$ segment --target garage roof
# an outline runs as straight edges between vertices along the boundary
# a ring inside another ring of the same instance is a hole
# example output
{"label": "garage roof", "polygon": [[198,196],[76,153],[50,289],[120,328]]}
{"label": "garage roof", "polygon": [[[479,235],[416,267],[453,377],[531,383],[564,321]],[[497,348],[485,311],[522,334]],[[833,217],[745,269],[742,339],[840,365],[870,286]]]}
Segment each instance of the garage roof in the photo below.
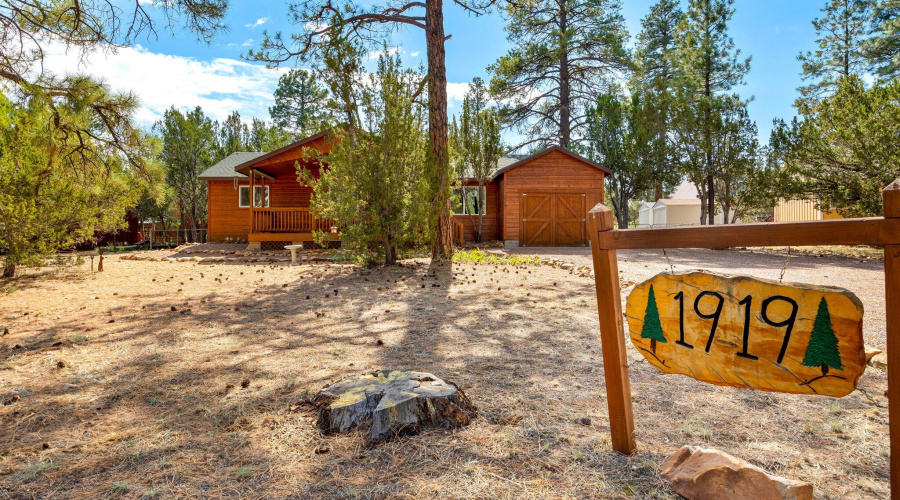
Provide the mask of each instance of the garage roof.
{"label": "garage roof", "polygon": [[527,157],[507,164],[502,166],[498,163],[499,169],[493,175],[494,180],[503,173],[523,165],[535,159],[554,151],[558,151],[597,169],[602,171],[607,175],[613,175],[611,170],[591,160],[577,154],[561,146],[556,145],[547,148]]}

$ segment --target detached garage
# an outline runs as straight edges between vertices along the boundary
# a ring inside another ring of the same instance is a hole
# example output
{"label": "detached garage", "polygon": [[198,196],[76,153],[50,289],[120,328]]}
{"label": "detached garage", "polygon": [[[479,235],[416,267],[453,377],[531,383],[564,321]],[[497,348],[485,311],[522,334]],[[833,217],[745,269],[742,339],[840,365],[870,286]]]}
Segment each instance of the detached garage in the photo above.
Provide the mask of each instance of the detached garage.
{"label": "detached garage", "polygon": [[501,220],[500,233],[507,247],[526,246],[589,246],[589,241],[586,220],[588,211],[595,205],[604,201],[604,177],[612,172],[599,164],[559,146],[554,146],[500,168],[495,172],[493,182],[498,183]]}

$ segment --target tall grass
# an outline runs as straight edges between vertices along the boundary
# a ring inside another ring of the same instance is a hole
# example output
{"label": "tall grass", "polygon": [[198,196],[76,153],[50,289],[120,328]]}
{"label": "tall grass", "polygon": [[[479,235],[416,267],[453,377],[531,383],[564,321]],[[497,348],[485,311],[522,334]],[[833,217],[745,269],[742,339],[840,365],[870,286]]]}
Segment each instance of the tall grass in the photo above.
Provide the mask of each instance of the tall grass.
{"label": "tall grass", "polygon": [[488,264],[523,265],[541,265],[541,259],[535,256],[503,255],[488,253],[481,249],[474,249],[470,250],[464,250],[456,252],[452,257],[452,262],[457,263]]}

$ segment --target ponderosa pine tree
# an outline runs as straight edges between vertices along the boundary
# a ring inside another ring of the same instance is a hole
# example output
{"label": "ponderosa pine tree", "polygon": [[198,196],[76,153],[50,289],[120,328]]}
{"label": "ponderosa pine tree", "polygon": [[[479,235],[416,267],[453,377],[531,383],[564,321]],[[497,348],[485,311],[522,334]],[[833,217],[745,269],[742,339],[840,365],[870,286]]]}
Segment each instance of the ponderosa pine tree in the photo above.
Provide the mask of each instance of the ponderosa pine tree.
{"label": "ponderosa pine tree", "polygon": [[585,109],[604,88],[604,82],[629,68],[630,58],[625,46],[628,35],[621,12],[621,0],[534,0],[526,2],[511,2],[506,9],[508,17],[506,28],[509,41],[514,48],[488,68],[492,75],[491,92],[500,101],[510,103],[500,108],[504,123],[523,133],[528,138],[514,149],[558,145],[568,147],[579,139],[586,122]]}
{"label": "ponderosa pine tree", "polygon": [[[360,90],[359,109],[354,115],[362,118],[354,131],[342,126],[336,129],[332,150],[326,157],[308,149],[304,153],[317,157],[327,165],[318,179],[302,167],[298,167],[299,180],[315,190],[310,207],[317,217],[332,218],[341,229],[342,247],[352,252],[365,262],[373,262],[380,257],[387,266],[396,263],[398,249],[419,245],[429,241],[434,212],[442,208],[429,203],[429,188],[426,175],[428,143],[425,130],[426,110],[417,100],[424,75],[401,68],[399,56],[380,56],[378,70]],[[352,79],[356,75],[344,75]]]}
{"label": "ponderosa pine tree", "polygon": [[799,110],[809,109],[814,110],[818,102],[836,91],[841,81],[851,75],[861,75],[869,65],[865,45],[871,29],[870,24],[873,0],[828,0],[822,11],[823,17],[814,19],[812,23],[818,37],[816,41],[818,49],[798,56],[798,60],[802,62],[802,79],[811,83],[797,89],[801,95],[795,103]]}
{"label": "ponderosa pine tree", "polygon": [[834,333],[829,310],[824,296],[820,301],[802,364],[808,367],[820,367],[823,377],[827,375],[830,369],[842,370],[843,366],[838,346],[838,340]]}
{"label": "ponderosa pine tree", "polygon": [[663,197],[664,190],[680,181],[680,174],[674,166],[674,151],[671,142],[673,123],[673,104],[678,73],[678,66],[675,60],[677,49],[676,37],[678,25],[684,15],[677,0],[661,0],[652,6],[650,12],[642,21],[642,29],[637,38],[636,57],[637,67],[631,85],[631,94],[639,96],[643,119],[648,121],[641,127],[646,131],[643,160],[649,162],[655,181],[653,196],[654,202]]}
{"label": "ponderosa pine tree", "polygon": [[678,46],[676,42],[679,24],[684,17],[684,12],[680,9],[678,0],[659,0],[651,9],[648,15],[641,20],[642,30],[637,37],[636,57],[638,64],[636,75],[642,86],[664,90],[672,88],[677,77],[678,66],[674,59]]}
{"label": "ponderosa pine tree", "polygon": [[641,338],[650,339],[651,350],[655,355],[657,342],[667,343],[664,333],[661,326],[653,285],[651,284],[648,296],[648,301],[645,313],[643,326],[641,332]]}
{"label": "ponderosa pine tree", "polygon": [[717,166],[718,175],[716,177],[717,202],[722,210],[724,224],[735,223],[737,212],[752,209],[747,202],[759,199],[747,191],[761,186],[748,181],[758,178],[756,170],[760,166],[757,124],[750,119],[746,101],[741,100],[739,96],[735,95],[721,100],[722,105],[713,117],[716,122],[714,126],[714,162]]}
{"label": "ponderosa pine tree", "polygon": [[786,195],[817,200],[821,208],[833,209],[845,216],[854,217],[880,216],[882,212],[882,189],[900,176],[900,123],[897,119],[900,114],[900,78],[877,84],[868,90],[860,77],[852,75],[842,81],[836,93],[820,102],[817,111],[802,111],[801,116],[788,123],[776,119],[770,141],[770,164],[773,168],[784,169],[784,177],[791,182],[785,185]]}
{"label": "ponderosa pine tree", "polygon": [[[56,0],[1,0],[0,7],[0,78],[4,88],[21,92],[26,96],[34,95],[40,99],[51,95],[56,105],[51,107],[51,123],[58,126],[61,132],[76,137],[82,144],[81,151],[87,155],[98,157],[107,153],[106,148],[116,149],[136,170],[144,168],[145,159],[131,155],[143,135],[131,122],[136,99],[132,94],[111,92],[99,82],[80,74],[56,75],[44,69],[44,60],[50,46],[65,47],[68,57],[76,58],[83,63],[87,54],[135,45],[140,38],[157,36],[162,29],[174,33],[174,28],[179,25],[194,33],[197,39],[209,43],[219,31],[226,29],[224,22],[229,0],[172,0],[161,2],[136,1],[131,4],[98,0],[62,1]],[[81,108],[79,112],[92,114],[92,119],[81,121],[87,127],[79,130],[62,118],[61,108]]]}
{"label": "ponderosa pine tree", "polygon": [[[286,40],[280,32],[271,35],[265,32],[259,49],[245,54],[248,59],[266,62],[269,66],[276,66],[297,59],[308,61],[327,58],[329,51],[348,42],[380,47],[389,33],[402,27],[423,29],[426,44],[428,103],[430,153],[427,162],[426,180],[431,190],[431,205],[442,208],[435,215],[433,226],[432,258],[448,258],[452,252],[450,206],[453,171],[448,153],[449,121],[447,110],[447,84],[445,44],[449,36],[444,35],[443,0],[408,1],[404,0],[392,0],[380,5],[361,4],[350,0],[304,0],[289,3],[290,18],[301,30]],[[453,4],[474,15],[485,14],[498,0],[452,0]],[[340,61],[332,60],[331,65],[336,66]]]}
{"label": "ponderosa pine tree", "polygon": [[875,73],[880,79],[887,81],[900,77],[900,0],[881,0],[875,8],[872,17],[872,35],[864,44],[865,54],[869,61],[869,69]]}
{"label": "ponderosa pine tree", "polygon": [[612,171],[613,175],[607,178],[606,186],[619,228],[624,229],[629,226],[629,205],[636,195],[649,191],[655,184],[654,171],[647,157],[654,130],[654,122],[645,119],[647,108],[641,100],[641,95],[635,93],[628,103],[615,86],[611,85],[612,92],[599,95],[593,105],[588,107],[586,135],[579,150],[588,157],[604,165]]}
{"label": "ponderosa pine tree", "polygon": [[314,134],[333,124],[334,121],[325,105],[329,99],[328,91],[316,78],[315,73],[302,69],[291,69],[281,76],[274,94],[275,104],[269,108],[270,115],[275,124],[291,132],[296,140]]}
{"label": "ponderosa pine tree", "polygon": [[274,151],[288,145],[293,142],[294,138],[289,131],[277,125],[255,117],[251,122],[246,144],[244,150],[250,151],[269,152]]}
{"label": "ponderosa pine tree", "polygon": [[[461,202],[474,228],[476,244],[482,240],[484,215],[486,211],[486,185],[491,180],[503,151],[501,139],[499,119],[496,110],[488,105],[487,89],[481,78],[475,78],[469,86],[469,90],[464,97],[459,123],[454,119],[451,125],[450,142],[458,180],[457,187],[460,193]],[[476,195],[473,200],[469,200],[469,190],[466,183],[476,181]],[[474,219],[477,213],[477,223]]]}
{"label": "ponderosa pine tree", "polygon": [[[61,102],[54,102],[52,97],[32,89],[27,98],[13,102],[0,93],[0,263],[3,277],[13,277],[20,266],[41,266],[47,255],[77,243],[91,241],[96,231],[121,229],[124,225],[126,211],[136,204],[147,181],[143,176],[152,169],[134,169],[120,149],[112,149],[95,139],[65,134],[53,121],[57,117],[73,128],[90,129],[93,117],[89,107],[98,102],[105,102],[109,95],[97,95],[94,101],[84,102],[81,107],[68,106]],[[128,155],[144,158],[152,153],[145,149],[150,141],[139,141],[127,149]],[[95,92],[108,92],[105,86],[97,84]]]}
{"label": "ponderosa pine tree", "polygon": [[[216,139],[216,149],[211,161],[215,163],[235,152],[242,151],[248,151],[247,147],[249,134],[249,130],[237,111],[233,111],[223,122],[218,122],[214,123]],[[256,151],[253,149],[249,149],[249,151]]]}
{"label": "ponderosa pine tree", "polygon": [[728,32],[728,24],[734,13],[733,0],[691,0],[686,14],[678,26],[678,50],[676,54],[683,91],[681,99],[688,99],[683,105],[694,107],[694,120],[687,124],[683,123],[677,126],[701,127],[700,146],[704,152],[703,172],[688,172],[705,185],[705,218],[700,223],[713,224],[716,211],[715,182],[718,170],[714,161],[715,119],[711,114],[721,107],[721,99],[737,85],[743,84],[750,67],[750,58],[742,60],[740,54]]}

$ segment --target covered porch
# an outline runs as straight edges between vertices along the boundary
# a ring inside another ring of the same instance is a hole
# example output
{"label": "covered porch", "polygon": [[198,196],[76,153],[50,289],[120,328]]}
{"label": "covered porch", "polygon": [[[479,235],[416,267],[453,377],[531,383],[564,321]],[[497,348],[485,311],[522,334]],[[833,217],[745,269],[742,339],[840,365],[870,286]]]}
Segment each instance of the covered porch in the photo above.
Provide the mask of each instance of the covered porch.
{"label": "covered porch", "polygon": [[336,241],[340,238],[333,219],[316,218],[309,209],[313,189],[298,182],[297,169],[302,167],[311,173],[314,177],[318,177],[321,166],[318,161],[305,155],[303,151],[306,147],[327,154],[331,146],[324,133],[294,143],[235,167],[235,171],[247,175],[249,182],[248,198],[249,218],[249,229],[247,240],[252,248],[271,247],[287,244],[315,241],[315,233],[322,231],[329,235],[330,239]]}
{"label": "covered porch", "polygon": [[296,208],[252,208],[251,213],[251,227],[248,236],[248,242],[265,242],[282,241],[301,242],[314,241],[314,232],[321,231],[329,234],[332,240],[339,240],[339,235],[333,219],[322,219],[313,217],[308,208],[300,207]]}

